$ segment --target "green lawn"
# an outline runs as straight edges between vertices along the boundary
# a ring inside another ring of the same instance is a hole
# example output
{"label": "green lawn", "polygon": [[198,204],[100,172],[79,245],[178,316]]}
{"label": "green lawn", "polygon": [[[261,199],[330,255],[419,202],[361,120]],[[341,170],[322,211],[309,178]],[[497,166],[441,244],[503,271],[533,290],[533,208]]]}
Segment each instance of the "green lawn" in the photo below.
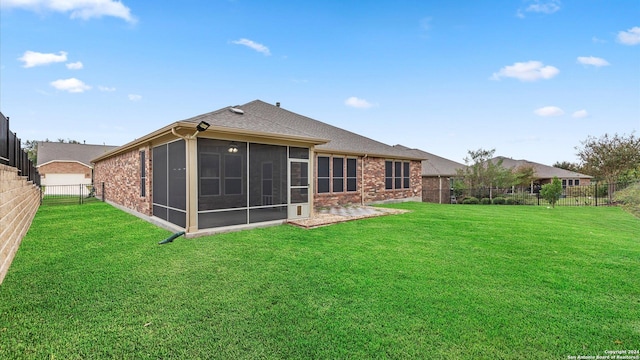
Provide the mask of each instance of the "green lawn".
{"label": "green lawn", "polygon": [[158,245],[169,233],[101,202],[76,206],[41,206],[0,290],[0,358],[68,359],[103,358],[282,358],[315,359],[362,358],[503,359],[566,359],[570,356],[605,355],[605,351],[640,349],[640,220],[616,208],[443,205],[411,203],[392,206],[412,210],[406,214],[367,219],[308,230],[286,225],[193,239],[177,238],[172,244]]}

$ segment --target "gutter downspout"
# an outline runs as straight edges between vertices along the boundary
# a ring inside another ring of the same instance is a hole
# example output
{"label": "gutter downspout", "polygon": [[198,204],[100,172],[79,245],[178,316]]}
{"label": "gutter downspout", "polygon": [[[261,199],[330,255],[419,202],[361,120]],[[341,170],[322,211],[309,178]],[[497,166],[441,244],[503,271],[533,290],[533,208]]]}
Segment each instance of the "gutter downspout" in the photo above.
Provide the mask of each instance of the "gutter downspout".
{"label": "gutter downspout", "polygon": [[364,178],[365,168],[365,160],[368,156],[368,154],[364,154],[362,161],[361,180],[361,205],[364,206],[364,192],[365,182]]}
{"label": "gutter downspout", "polygon": [[195,139],[200,131],[198,130],[192,135],[182,135],[176,132],[176,128],[172,126],[171,130],[172,134],[179,138],[184,139],[186,148],[185,151],[186,157],[185,161],[186,167],[185,173],[186,191],[186,221],[185,232],[189,233],[197,231],[197,222],[196,218],[197,212],[197,200],[193,202],[191,194],[197,187],[197,179],[191,173],[194,168],[191,163],[193,159],[193,155],[191,155],[191,151],[195,146]]}
{"label": "gutter downspout", "polygon": [[442,179],[441,175],[438,175],[439,181],[439,204],[442,204]]}

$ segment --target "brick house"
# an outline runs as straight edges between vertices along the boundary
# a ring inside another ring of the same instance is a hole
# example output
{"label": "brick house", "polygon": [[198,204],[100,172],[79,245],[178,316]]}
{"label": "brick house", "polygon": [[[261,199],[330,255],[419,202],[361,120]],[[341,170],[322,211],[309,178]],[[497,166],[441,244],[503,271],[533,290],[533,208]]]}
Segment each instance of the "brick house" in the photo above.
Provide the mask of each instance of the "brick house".
{"label": "brick house", "polygon": [[[64,143],[58,142],[37,142],[37,162],[36,166],[41,176],[41,184],[46,189],[46,185],[88,185],[92,184],[93,166],[91,162],[92,159],[116,148],[115,146]],[[65,191],[74,191],[75,187],[69,187]]]}
{"label": "brick house", "polygon": [[229,107],[173,123],[93,159],[95,184],[100,197],[104,182],[104,197],[108,202],[172,230],[183,230],[190,236],[257,226],[282,223],[289,219],[311,217],[316,208],[350,204],[367,204],[398,201],[421,201],[421,165],[422,157],[362,136],[261,101],[256,100],[240,106]]}
{"label": "brick house", "polygon": [[551,183],[554,177],[557,177],[561,180],[563,188],[575,186],[579,186],[590,185],[592,176],[587,175],[538,163],[526,160],[516,160],[506,157],[498,156],[489,161],[497,162],[502,159],[502,166],[509,169],[515,170],[521,167],[531,167],[534,171],[534,178],[532,181],[530,188],[532,192],[534,188],[538,188],[542,185]]}
{"label": "brick house", "polygon": [[395,148],[403,149],[419,157],[423,157],[421,179],[422,177],[422,201],[443,204],[451,204],[451,190],[453,186],[453,180],[458,176],[458,170],[464,169],[466,165],[417,149],[413,149],[400,145],[394,145]]}

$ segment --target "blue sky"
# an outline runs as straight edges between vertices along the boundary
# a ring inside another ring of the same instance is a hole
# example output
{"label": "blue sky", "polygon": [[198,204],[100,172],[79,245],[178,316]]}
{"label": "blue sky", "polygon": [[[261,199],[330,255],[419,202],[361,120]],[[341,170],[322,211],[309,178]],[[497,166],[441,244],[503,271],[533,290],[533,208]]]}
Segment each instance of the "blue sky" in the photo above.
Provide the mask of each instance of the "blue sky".
{"label": "blue sky", "polygon": [[640,0],[559,0],[377,1],[323,1],[185,0],[181,1],[103,0],[2,0],[0,11],[0,111],[11,118],[11,127],[23,140],[72,139],[97,144],[121,145],[173,122],[225,107],[259,99],[271,103],[280,102],[284,108],[389,144],[405,144],[463,163],[468,150],[495,149],[498,155],[550,164],[559,161],[577,161],[575,147],[589,136],[618,133],[627,134],[640,131]]}

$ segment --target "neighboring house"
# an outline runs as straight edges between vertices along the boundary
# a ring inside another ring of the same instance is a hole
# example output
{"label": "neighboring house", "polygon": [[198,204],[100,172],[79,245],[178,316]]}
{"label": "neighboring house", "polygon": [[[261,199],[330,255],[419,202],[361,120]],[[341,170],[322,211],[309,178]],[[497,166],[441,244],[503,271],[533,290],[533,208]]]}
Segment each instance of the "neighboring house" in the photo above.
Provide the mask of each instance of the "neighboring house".
{"label": "neighboring house", "polygon": [[[92,184],[92,173],[93,167],[91,161],[92,159],[116,148],[116,146],[96,145],[65,143],[57,142],[37,142],[37,164],[36,166],[41,177],[41,185],[44,186],[46,193],[46,186],[51,185],[83,185]],[[66,192],[74,192],[73,187],[68,187]]]}
{"label": "neighboring house", "polygon": [[435,203],[446,204],[451,203],[451,196],[452,182],[458,176],[458,170],[464,169],[466,165],[454,161],[417,149],[413,149],[400,145],[393,145],[399,149],[403,149],[419,157],[426,158],[422,162],[422,201]]}
{"label": "neighboring house", "polygon": [[[94,159],[94,176],[96,185],[104,183],[105,200],[170,229],[183,230],[190,236],[260,225],[281,223],[289,219],[310,217],[316,208],[350,204],[366,204],[394,201],[421,201],[421,156],[367,138],[261,101],[256,100],[241,106],[228,107],[185,120],[175,122]],[[96,191],[101,192],[102,184]]]}
{"label": "neighboring house", "polygon": [[530,186],[530,191],[532,192],[536,189],[545,184],[551,183],[554,177],[557,177],[561,180],[563,188],[574,186],[590,185],[592,176],[587,175],[538,163],[525,160],[516,160],[509,158],[499,156],[489,160],[495,162],[502,160],[502,166],[509,169],[516,170],[521,167],[532,167],[534,170],[534,178]]}

